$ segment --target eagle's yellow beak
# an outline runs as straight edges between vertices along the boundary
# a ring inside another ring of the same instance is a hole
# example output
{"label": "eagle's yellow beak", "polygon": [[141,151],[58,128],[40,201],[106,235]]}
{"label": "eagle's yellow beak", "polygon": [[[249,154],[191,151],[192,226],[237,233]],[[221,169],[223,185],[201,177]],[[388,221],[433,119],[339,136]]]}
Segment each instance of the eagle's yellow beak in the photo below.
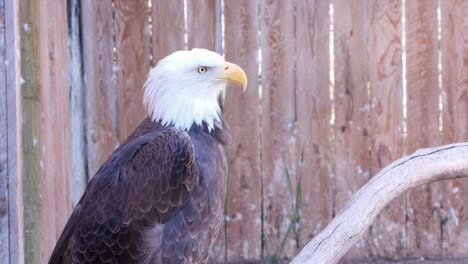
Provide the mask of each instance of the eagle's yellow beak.
{"label": "eagle's yellow beak", "polygon": [[226,62],[223,66],[223,71],[220,77],[220,78],[228,83],[237,84],[242,84],[244,93],[246,89],[248,81],[247,82],[247,77],[243,69],[237,65],[232,63]]}

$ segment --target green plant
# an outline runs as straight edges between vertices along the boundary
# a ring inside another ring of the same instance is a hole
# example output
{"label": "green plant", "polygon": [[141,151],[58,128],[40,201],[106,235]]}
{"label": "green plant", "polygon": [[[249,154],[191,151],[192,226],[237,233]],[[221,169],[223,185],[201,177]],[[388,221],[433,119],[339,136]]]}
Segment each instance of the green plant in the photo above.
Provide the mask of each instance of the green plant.
{"label": "green plant", "polygon": [[302,147],[301,153],[301,157],[299,161],[296,165],[297,177],[294,183],[291,176],[291,170],[288,165],[285,157],[282,158],[285,171],[285,176],[287,184],[290,201],[290,205],[292,209],[292,213],[289,217],[290,221],[285,233],[282,236],[281,241],[277,249],[272,253],[269,242],[262,232],[262,240],[264,241],[264,245],[267,252],[267,256],[264,260],[264,263],[278,264],[283,262],[281,258],[287,241],[291,233],[295,242],[296,248],[299,249],[300,245],[301,223],[301,215],[302,217],[301,209],[302,193],[301,189],[302,179],[302,171],[298,168],[302,168],[304,161],[304,150]]}

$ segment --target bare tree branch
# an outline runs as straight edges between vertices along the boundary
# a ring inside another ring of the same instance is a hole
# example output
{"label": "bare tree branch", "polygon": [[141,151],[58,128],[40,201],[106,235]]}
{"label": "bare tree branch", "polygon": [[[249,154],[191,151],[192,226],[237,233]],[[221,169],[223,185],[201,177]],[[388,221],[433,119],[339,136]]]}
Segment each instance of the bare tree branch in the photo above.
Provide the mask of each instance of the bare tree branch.
{"label": "bare tree branch", "polygon": [[311,240],[292,261],[293,264],[314,263],[336,263],[363,234],[371,224],[380,211],[392,200],[410,188],[435,181],[468,177],[468,142],[432,148],[419,150],[413,154],[402,158],[394,162],[382,170],[352,196],[350,200],[326,228]]}

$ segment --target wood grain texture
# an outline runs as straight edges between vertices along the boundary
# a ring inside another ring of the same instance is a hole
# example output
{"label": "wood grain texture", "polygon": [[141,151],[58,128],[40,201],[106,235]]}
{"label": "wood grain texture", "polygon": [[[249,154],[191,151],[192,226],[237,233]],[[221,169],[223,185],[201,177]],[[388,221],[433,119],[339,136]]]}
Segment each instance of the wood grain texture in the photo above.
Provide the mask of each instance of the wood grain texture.
{"label": "wood grain texture", "polygon": [[214,51],[220,54],[223,54],[223,34],[224,26],[223,21],[224,17],[223,10],[222,11],[223,7],[224,0],[215,0],[215,47]]}
{"label": "wood grain texture", "polygon": [[[297,134],[295,155],[296,159],[296,176],[301,188],[299,192],[301,199],[297,201],[301,216],[299,227],[295,227],[293,232],[296,239],[296,251],[304,245],[314,236],[320,232],[332,218],[333,207],[332,202],[333,198],[332,185],[331,156],[332,152],[330,143],[331,131],[330,121],[331,117],[330,84],[329,35],[330,18],[328,14],[330,1],[326,0],[298,0],[296,4],[295,25],[303,25],[296,27],[295,60],[294,72],[295,88],[295,112]],[[291,89],[286,86],[282,89]]]}
{"label": "wood grain texture", "polygon": [[42,249],[40,263],[46,263],[63,228],[71,213],[71,204],[70,181],[71,175],[69,114],[68,65],[68,47],[67,6],[66,2],[47,1],[41,5],[41,36],[40,40],[41,80],[41,158],[40,162],[42,182],[41,194],[42,202],[40,222],[42,227],[41,248]]}
{"label": "wood grain texture", "polygon": [[175,0],[171,1],[163,0],[152,0],[152,44],[153,66],[161,59],[175,51],[184,49],[185,45],[184,40],[185,29],[184,12],[184,0]]}
{"label": "wood grain texture", "polygon": [[215,51],[216,47],[216,0],[192,0],[187,2],[187,23],[188,45],[188,49],[197,48],[203,48]]}
{"label": "wood grain texture", "polygon": [[[9,223],[9,217],[8,206],[9,202],[8,185],[8,151],[7,144],[8,146],[7,137],[8,137],[7,130],[7,94],[6,71],[6,67],[5,63],[0,63],[0,227],[7,227]],[[9,232],[8,228],[0,228],[0,263],[10,263],[9,254],[10,247],[9,242]],[[6,61],[5,41],[5,8],[4,1],[0,1],[0,61]]]}
{"label": "wood grain texture", "polygon": [[24,207],[24,259],[25,263],[38,263],[41,259],[41,244],[42,231],[41,224],[39,220],[41,215],[42,198],[41,187],[42,189],[40,158],[42,141],[41,134],[41,112],[42,108],[41,101],[41,80],[40,45],[40,10],[40,3],[23,0],[19,2],[20,28],[21,58],[21,77],[24,81],[21,87],[22,135],[21,133],[22,147],[21,154],[23,159],[22,180]]}
{"label": "wood grain texture", "polygon": [[70,131],[69,123],[70,117],[69,81],[68,78],[68,51],[67,2],[56,3],[55,1],[49,1],[49,7],[48,11],[50,15],[49,23],[49,53],[51,84],[51,96],[53,100],[52,108],[53,126],[51,130],[56,135],[50,138],[55,155],[55,162],[54,166],[48,175],[55,175],[55,193],[56,205],[55,210],[57,213],[55,231],[58,237],[72,211],[70,205],[72,204],[70,188],[71,188]]}
{"label": "wood grain texture", "polygon": [[[439,124],[438,120],[439,114],[438,99],[439,95],[437,61],[437,14],[438,0],[412,0],[406,2],[406,26],[405,30],[406,38],[406,45],[407,115],[407,138],[406,145],[407,151],[412,152],[423,147],[432,147],[440,145]],[[408,192],[406,196],[406,204],[407,254],[411,256],[421,256],[428,257],[441,256],[441,246],[442,236],[440,227],[441,223],[441,212],[442,198],[441,191],[442,183],[435,183],[428,185],[422,186]]]}
{"label": "wood grain texture", "polygon": [[[341,0],[334,0],[334,40],[335,66],[334,70],[335,74],[334,101],[335,105],[335,125],[334,129],[336,170],[334,184],[334,214],[339,212],[354,193],[370,179],[369,140],[369,103],[367,87],[369,70],[367,64],[369,56],[367,52],[368,33],[368,1],[364,0],[355,1]],[[369,259],[368,231],[363,236],[347,253],[344,257],[345,260],[352,259]]]}
{"label": "wood grain texture", "polygon": [[117,76],[115,88],[117,93],[116,98],[116,106],[117,138],[119,143],[124,141],[129,135],[147,115],[146,111],[143,104],[143,85],[149,70],[150,60],[150,46],[148,30],[148,16],[150,12],[147,0],[116,0],[114,3],[114,17],[116,48],[116,66],[113,66]]}
{"label": "wood grain texture", "polygon": [[[8,207],[9,203],[8,182],[8,170],[7,127],[7,112],[6,89],[7,89],[5,77],[5,68],[3,64],[0,67],[0,122],[0,225],[3,227],[8,227],[9,221],[9,216]],[[10,248],[9,239],[9,232],[8,228],[1,228],[0,231],[0,263],[9,263],[9,252]],[[5,48],[4,29],[4,4],[0,2],[0,60],[5,60]]]}
{"label": "wood grain texture", "polygon": [[232,140],[227,152],[229,168],[229,181],[227,185],[227,192],[225,210],[228,220],[226,224],[227,262],[261,259],[261,199],[260,134],[259,95],[259,77],[257,60],[258,56],[258,1],[243,0],[238,2],[232,1],[226,1],[224,5],[225,25],[225,54],[226,60],[237,64],[245,70],[249,82],[247,90],[244,94],[239,87],[228,87],[224,108],[225,116],[230,128]]}
{"label": "wood grain texture", "polygon": [[[54,58],[54,47],[49,47],[50,44],[54,45],[52,38],[54,27],[48,28],[49,19],[53,19],[47,15],[48,13],[48,1],[46,1],[39,6],[41,16],[39,24],[39,45],[38,47],[40,71],[39,81],[40,105],[41,105],[40,114],[41,119],[39,124],[41,133],[39,163],[41,171],[38,175],[41,179],[40,195],[41,199],[40,217],[32,221],[40,222],[41,234],[41,263],[47,262],[47,258],[51,253],[56,240],[58,236],[55,229],[56,224],[56,218],[59,213],[56,210],[55,188],[54,179],[57,175],[53,173],[54,168],[57,164],[56,155],[61,153],[58,149],[55,149],[53,138],[57,132],[54,128],[55,118],[57,114],[54,110],[55,106],[55,101],[53,95],[55,88],[51,75],[55,70],[51,68],[56,66],[50,58]],[[38,263],[38,260],[33,260]]]}
{"label": "wood grain texture", "polygon": [[[369,67],[371,102],[370,123],[370,145],[371,165],[370,170],[371,176],[403,154],[403,121],[402,88],[402,47],[401,38],[402,31],[401,22],[402,8],[400,0],[374,0],[369,2],[369,18],[370,22],[369,35]],[[405,204],[404,197],[399,197],[390,204],[377,218],[371,227],[369,243],[372,256],[391,258],[397,256],[405,255],[406,240],[405,227]]]}
{"label": "wood grain texture", "polygon": [[69,32],[68,40],[69,42],[69,78],[70,100],[70,128],[71,160],[71,190],[73,207],[77,204],[83,193],[88,181],[88,176],[86,172],[86,159],[85,155],[86,151],[84,110],[85,106],[85,95],[83,79],[82,49],[81,40],[80,13],[80,0],[68,0],[69,18],[68,22]]}
{"label": "wood grain texture", "polygon": [[[267,258],[274,257],[293,256],[296,250],[297,244],[290,231],[295,204],[297,180],[296,167],[296,149],[295,124],[296,119],[295,106],[294,59],[294,5],[294,1],[271,1],[261,0],[260,5],[260,18],[261,36],[260,40],[262,61],[261,83],[262,87],[261,110],[262,171],[263,193],[263,243],[264,247],[263,256]],[[288,174],[291,185],[288,189]]]}
{"label": "wood grain texture", "polygon": [[4,61],[6,70],[6,88],[7,125],[8,173],[8,209],[9,221],[8,225],[9,237],[9,258],[17,261],[17,263],[24,263],[24,223],[23,186],[22,181],[23,163],[22,148],[22,119],[21,102],[20,71],[21,67],[20,62],[20,36],[19,1],[5,1],[5,42],[6,60]]}
{"label": "wood grain texture", "polygon": [[[440,1],[441,7],[442,36],[441,41],[442,63],[443,126],[443,143],[452,142],[468,141],[468,120],[466,116],[468,110],[468,2],[461,0],[446,0]],[[444,185],[444,192],[443,209],[444,220],[442,223],[442,237],[443,241],[442,248],[444,256],[468,257],[468,180],[463,179],[446,182]]]}
{"label": "wood grain texture", "polygon": [[96,173],[100,165],[107,159],[109,154],[114,150],[117,145],[116,133],[115,98],[115,76],[113,72],[113,49],[114,43],[113,39],[112,0],[95,1],[89,0],[84,0],[81,2],[82,18],[83,67],[84,76],[86,109],[85,110],[86,137],[87,145],[87,174],[91,177]]}

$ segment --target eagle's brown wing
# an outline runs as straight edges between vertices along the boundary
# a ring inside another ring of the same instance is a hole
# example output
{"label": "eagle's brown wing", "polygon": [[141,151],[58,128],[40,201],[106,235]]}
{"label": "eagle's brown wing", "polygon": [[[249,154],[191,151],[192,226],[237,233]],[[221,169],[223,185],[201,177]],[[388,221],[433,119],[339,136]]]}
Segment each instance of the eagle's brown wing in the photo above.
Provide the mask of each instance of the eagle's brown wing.
{"label": "eagle's brown wing", "polygon": [[49,263],[131,263],[139,259],[138,245],[141,241],[142,231],[156,223],[163,223],[174,215],[186,201],[198,180],[198,174],[195,163],[193,146],[190,138],[186,132],[173,128],[166,128],[160,127],[156,129],[127,141],[114,152],[93,178],[65,227],[63,232],[53,252]]}

